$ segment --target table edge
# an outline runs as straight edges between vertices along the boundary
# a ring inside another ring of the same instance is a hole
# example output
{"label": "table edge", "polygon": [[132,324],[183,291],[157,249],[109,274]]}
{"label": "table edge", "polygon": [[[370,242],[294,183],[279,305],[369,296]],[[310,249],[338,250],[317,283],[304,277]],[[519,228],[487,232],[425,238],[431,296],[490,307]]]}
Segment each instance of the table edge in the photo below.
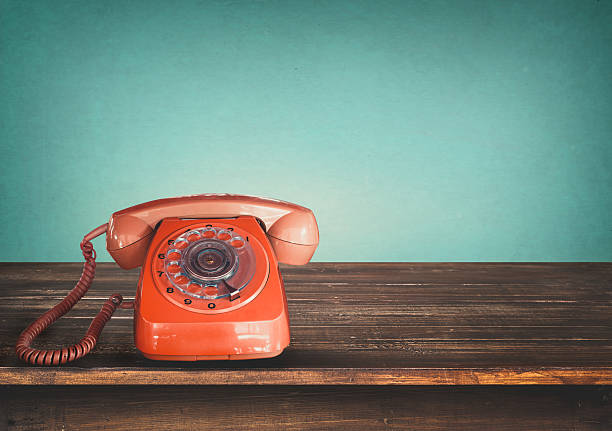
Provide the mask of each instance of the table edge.
{"label": "table edge", "polygon": [[276,369],[226,369],[92,368],[88,369],[71,367],[55,368],[29,367],[0,367],[0,385],[264,385],[612,385],[612,367],[584,367],[580,368],[560,367],[544,367],[454,368],[298,368]]}

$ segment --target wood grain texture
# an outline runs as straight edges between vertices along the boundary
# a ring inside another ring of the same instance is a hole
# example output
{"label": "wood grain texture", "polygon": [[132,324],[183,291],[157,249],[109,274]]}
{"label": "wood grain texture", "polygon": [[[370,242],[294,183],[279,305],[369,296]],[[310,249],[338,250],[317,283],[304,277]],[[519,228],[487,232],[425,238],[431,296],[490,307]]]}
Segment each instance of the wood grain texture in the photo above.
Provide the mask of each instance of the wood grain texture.
{"label": "wood grain texture", "polygon": [[[144,359],[133,346],[131,310],[119,310],[105,329],[94,352],[68,367],[42,368],[20,364],[13,354],[13,345],[20,331],[36,317],[59,301],[73,286],[81,271],[79,263],[2,263],[0,270],[0,381],[11,384],[255,384],[366,384],[424,385],[533,384],[612,384],[612,263],[312,263],[302,267],[282,266],[289,306],[292,336],[291,345],[280,357],[255,361],[157,362]],[[105,299],[114,291],[132,298],[139,271],[123,271],[113,264],[99,264],[95,281],[88,295],[69,313],[39,338],[41,347],[52,348],[78,340]]]}
{"label": "wood grain texture", "polygon": [[40,430],[75,430],[86,431],[106,429],[139,431],[160,430],[386,430],[394,429],[425,430],[515,431],[520,430],[556,430],[579,431],[612,429],[612,407],[609,388],[565,386],[515,387],[511,386],[449,387],[354,387],[220,386],[153,386],[77,387],[49,386],[27,387],[0,388],[0,427],[11,431]]}

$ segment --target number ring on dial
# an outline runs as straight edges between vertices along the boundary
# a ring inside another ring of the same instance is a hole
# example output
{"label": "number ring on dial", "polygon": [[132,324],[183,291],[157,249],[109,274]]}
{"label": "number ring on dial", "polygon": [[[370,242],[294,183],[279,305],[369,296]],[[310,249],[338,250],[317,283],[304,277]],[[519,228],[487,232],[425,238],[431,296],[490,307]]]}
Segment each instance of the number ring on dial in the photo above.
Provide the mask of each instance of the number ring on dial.
{"label": "number ring on dial", "polygon": [[[161,294],[169,301],[182,308],[199,313],[210,314],[223,313],[243,306],[252,301],[262,291],[270,272],[270,264],[263,244],[239,226],[219,222],[214,224],[193,223],[187,231],[184,226],[167,235],[154,253],[159,258],[155,260],[154,272],[156,275],[154,281]],[[193,276],[219,278],[205,281]],[[185,262],[191,262],[191,274],[187,269]],[[202,242],[200,248],[193,245]],[[234,253],[237,261],[234,268]],[[204,243],[211,240],[219,241],[215,242]]]}

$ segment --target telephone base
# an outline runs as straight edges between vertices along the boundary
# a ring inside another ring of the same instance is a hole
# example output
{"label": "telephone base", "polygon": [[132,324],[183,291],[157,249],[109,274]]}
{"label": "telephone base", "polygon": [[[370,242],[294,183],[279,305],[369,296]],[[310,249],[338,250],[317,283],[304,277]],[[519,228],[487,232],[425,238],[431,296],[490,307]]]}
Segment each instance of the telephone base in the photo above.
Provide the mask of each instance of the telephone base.
{"label": "telephone base", "polygon": [[143,354],[143,356],[149,359],[155,360],[178,361],[190,361],[213,360],[238,360],[259,359],[275,357],[281,354],[284,349],[275,351],[255,353],[243,354],[215,355],[171,355]]}

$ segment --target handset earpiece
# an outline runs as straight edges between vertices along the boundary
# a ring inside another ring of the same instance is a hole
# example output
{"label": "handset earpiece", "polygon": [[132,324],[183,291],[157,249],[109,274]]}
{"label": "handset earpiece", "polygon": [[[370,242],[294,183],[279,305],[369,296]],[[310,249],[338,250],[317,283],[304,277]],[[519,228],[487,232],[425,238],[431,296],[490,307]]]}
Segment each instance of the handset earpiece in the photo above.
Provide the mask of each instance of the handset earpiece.
{"label": "handset earpiece", "polygon": [[116,213],[112,215],[108,224],[107,241],[107,251],[122,269],[132,269],[141,266],[144,262],[146,254],[154,233],[154,228],[141,218],[135,217],[128,214],[123,214],[117,217]]}
{"label": "handset earpiece", "polygon": [[293,211],[282,217],[273,223],[267,231],[267,236],[274,250],[279,262],[294,265],[302,265],[308,263],[313,255],[318,245],[319,240],[318,233],[318,227],[314,215],[311,211],[304,208],[305,211]]}

